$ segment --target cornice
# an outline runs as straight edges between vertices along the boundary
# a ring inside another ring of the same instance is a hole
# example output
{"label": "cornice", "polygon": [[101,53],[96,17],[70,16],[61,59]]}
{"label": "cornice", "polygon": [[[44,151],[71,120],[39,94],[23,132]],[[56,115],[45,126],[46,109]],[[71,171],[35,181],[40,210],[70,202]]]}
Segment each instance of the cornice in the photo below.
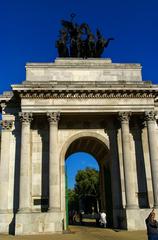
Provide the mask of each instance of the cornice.
{"label": "cornice", "polygon": [[41,99],[58,98],[81,98],[85,99],[98,98],[154,98],[158,95],[158,91],[154,90],[135,89],[135,90],[129,89],[131,90],[124,89],[120,90],[116,89],[103,89],[97,90],[99,89],[93,90],[85,89],[60,89],[44,90],[38,89],[40,90],[17,90],[18,93],[21,98],[37,98]]}
{"label": "cornice", "polygon": [[0,94],[0,102],[5,102],[10,101],[13,96],[13,92],[11,91],[7,91],[3,92],[3,94]]}
{"label": "cornice", "polygon": [[96,59],[91,58],[87,59],[79,58],[56,58],[54,62],[50,63],[34,63],[28,62],[26,65],[26,70],[29,68],[47,68],[70,69],[68,68],[75,69],[88,69],[86,68],[95,69],[127,69],[131,70],[134,69],[141,69],[142,67],[140,64],[136,63],[112,63],[111,59],[107,58],[102,58],[104,59],[98,58],[99,59],[95,58]]}

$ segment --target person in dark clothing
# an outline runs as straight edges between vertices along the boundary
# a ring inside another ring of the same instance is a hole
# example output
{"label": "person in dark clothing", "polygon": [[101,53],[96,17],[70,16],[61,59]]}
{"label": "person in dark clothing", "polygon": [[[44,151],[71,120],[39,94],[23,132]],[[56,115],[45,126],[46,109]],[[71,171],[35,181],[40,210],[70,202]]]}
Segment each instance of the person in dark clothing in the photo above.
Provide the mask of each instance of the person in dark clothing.
{"label": "person in dark clothing", "polygon": [[146,223],[147,230],[148,240],[158,240],[158,223],[155,219],[155,215],[154,208],[151,213],[149,215],[145,221]]}

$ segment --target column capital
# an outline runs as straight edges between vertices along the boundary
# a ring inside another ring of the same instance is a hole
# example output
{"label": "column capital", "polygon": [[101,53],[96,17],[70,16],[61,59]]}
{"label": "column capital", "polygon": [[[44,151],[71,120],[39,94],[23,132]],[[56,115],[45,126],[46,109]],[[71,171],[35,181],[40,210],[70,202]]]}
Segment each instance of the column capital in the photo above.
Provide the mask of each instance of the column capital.
{"label": "column capital", "polygon": [[124,123],[128,123],[129,120],[131,115],[131,112],[120,112],[118,113],[120,121]]}
{"label": "column capital", "polygon": [[26,123],[30,123],[32,120],[32,113],[26,112],[19,112],[19,117],[21,122]]}
{"label": "column capital", "polygon": [[145,114],[145,120],[148,121],[155,121],[156,120],[155,116],[156,118],[157,112],[155,111],[146,111]]}
{"label": "column capital", "polygon": [[1,125],[3,130],[11,130],[13,126],[13,120],[3,120],[0,122],[0,126]]}
{"label": "column capital", "polygon": [[60,112],[47,112],[47,115],[49,123],[58,123],[58,122],[60,119]]}

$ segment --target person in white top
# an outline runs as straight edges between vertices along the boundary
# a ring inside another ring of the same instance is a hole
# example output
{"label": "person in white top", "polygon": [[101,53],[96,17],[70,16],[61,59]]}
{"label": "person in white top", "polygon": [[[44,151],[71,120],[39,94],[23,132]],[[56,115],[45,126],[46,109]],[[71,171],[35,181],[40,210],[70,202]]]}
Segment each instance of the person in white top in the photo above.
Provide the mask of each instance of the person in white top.
{"label": "person in white top", "polygon": [[101,227],[102,225],[105,229],[106,227],[107,222],[106,219],[106,213],[103,211],[101,211],[100,217],[100,221]]}

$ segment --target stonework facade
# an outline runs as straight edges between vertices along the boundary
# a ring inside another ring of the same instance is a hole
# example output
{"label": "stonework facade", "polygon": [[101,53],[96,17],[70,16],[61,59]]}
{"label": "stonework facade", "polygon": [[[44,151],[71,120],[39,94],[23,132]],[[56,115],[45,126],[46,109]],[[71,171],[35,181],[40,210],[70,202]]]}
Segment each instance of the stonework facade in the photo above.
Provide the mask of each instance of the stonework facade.
{"label": "stonework facade", "polygon": [[0,167],[0,232],[5,234],[14,233],[18,235],[60,232],[66,228],[65,179],[65,159],[73,153],[80,151],[90,153],[97,159],[100,170],[100,208],[105,209],[107,213],[107,219],[110,227],[134,230],[145,229],[145,219],[153,206],[158,209],[158,130],[157,121],[158,99],[158,86],[142,80],[141,68],[140,64],[120,64],[112,63],[110,59],[59,59],[52,63],[30,63],[26,65],[26,80],[20,84],[12,85],[12,91],[3,93],[0,97],[0,108],[2,113],[1,130]]}

